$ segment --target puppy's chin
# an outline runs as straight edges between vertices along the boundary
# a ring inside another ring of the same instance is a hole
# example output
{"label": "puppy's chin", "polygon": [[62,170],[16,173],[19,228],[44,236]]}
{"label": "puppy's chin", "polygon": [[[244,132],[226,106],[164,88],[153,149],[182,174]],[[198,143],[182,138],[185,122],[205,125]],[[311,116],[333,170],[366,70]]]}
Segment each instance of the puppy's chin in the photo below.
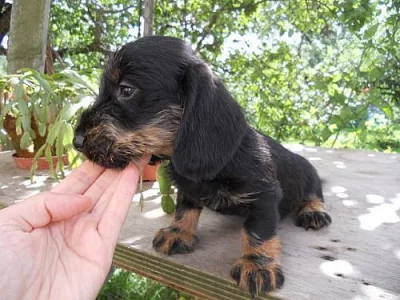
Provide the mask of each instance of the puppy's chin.
{"label": "puppy's chin", "polygon": [[112,169],[118,169],[122,170],[128,166],[130,162],[134,162],[140,159],[140,156],[134,157],[129,158],[120,156],[112,155],[106,157],[102,156],[90,155],[86,155],[87,158],[91,161],[105,168]]}

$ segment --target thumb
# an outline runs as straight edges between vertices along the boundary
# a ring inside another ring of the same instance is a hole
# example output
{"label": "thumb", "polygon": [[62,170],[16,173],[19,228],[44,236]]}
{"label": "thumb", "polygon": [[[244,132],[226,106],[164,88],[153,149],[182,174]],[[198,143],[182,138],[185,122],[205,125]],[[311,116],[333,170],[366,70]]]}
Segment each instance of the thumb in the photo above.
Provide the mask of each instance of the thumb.
{"label": "thumb", "polygon": [[29,198],[23,202],[4,209],[0,213],[0,224],[16,224],[24,231],[29,232],[36,228],[43,227],[51,223],[68,219],[86,210],[91,206],[92,202],[90,198],[85,196],[77,195],[60,194],[52,192],[43,192],[30,198]]}

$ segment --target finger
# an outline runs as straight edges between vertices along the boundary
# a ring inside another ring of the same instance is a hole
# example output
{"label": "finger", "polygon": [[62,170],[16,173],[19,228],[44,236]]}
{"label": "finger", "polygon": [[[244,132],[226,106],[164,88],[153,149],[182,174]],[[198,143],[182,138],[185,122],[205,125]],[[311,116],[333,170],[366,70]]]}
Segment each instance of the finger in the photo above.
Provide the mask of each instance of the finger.
{"label": "finger", "polygon": [[120,231],[126,218],[132,199],[137,187],[139,176],[145,165],[148,161],[150,157],[146,157],[141,159],[136,165],[132,164],[127,167],[121,174],[116,185],[116,191],[104,211],[98,225],[98,233],[109,243],[115,246]]}
{"label": "finger", "polygon": [[50,223],[68,219],[88,209],[91,204],[91,199],[85,196],[77,195],[60,194],[52,192],[43,192],[39,194],[27,199],[23,202],[7,208],[8,211],[4,210],[7,224],[15,224],[20,227],[23,231],[29,232],[36,228],[39,228],[50,224]]}
{"label": "finger", "polygon": [[111,198],[113,193],[115,190],[115,183],[118,177],[121,172],[115,170],[107,169],[99,176],[96,180],[87,190],[84,195],[92,199],[91,209],[95,208],[100,198]]}
{"label": "finger", "polygon": [[54,188],[53,187],[52,191],[57,193],[74,194],[83,194],[96,180],[104,171],[104,168],[87,160],[85,163],[75,170]]}
{"label": "finger", "polygon": [[[109,187],[101,197],[101,198],[93,209],[92,211],[97,217],[98,221],[100,221],[105,210],[115,195],[113,194],[118,190],[117,188],[117,184],[120,180],[120,177],[123,175],[124,171],[120,172],[119,172],[115,180],[115,183],[109,186]],[[139,162],[131,163],[130,167],[137,168],[138,170],[139,176],[143,169],[146,164],[149,160],[149,157],[146,156],[138,161]],[[127,188],[126,187],[134,185],[135,186],[137,185],[138,179],[132,179],[127,186],[123,188],[119,188],[119,190],[123,190]]]}

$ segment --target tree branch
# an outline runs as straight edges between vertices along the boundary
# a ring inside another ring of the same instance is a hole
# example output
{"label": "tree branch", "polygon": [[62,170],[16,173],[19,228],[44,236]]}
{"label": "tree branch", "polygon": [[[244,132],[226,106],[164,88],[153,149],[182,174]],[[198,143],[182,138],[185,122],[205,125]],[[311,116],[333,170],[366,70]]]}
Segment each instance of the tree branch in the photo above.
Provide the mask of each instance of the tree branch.
{"label": "tree branch", "polygon": [[118,10],[109,10],[103,9],[101,6],[100,10],[101,8],[102,13],[107,14],[114,14],[123,12],[135,7],[134,5],[129,5],[131,6],[128,6]]}
{"label": "tree branch", "polygon": [[81,47],[72,49],[68,48],[63,48],[57,51],[59,55],[60,58],[64,57],[67,53],[72,54],[86,54],[89,52],[97,52],[101,53],[105,55],[109,55],[113,53],[113,51],[109,49],[106,45],[94,43]]}

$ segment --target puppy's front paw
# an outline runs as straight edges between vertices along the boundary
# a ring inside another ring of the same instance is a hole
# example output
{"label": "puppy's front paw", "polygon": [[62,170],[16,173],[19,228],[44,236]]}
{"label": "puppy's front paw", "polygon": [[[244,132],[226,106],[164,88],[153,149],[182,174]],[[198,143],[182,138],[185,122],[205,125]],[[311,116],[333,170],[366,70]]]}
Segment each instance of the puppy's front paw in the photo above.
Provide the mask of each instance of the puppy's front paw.
{"label": "puppy's front paw", "polygon": [[305,228],[307,231],[309,228],[314,229],[319,229],[327,226],[331,224],[332,223],[332,219],[331,218],[326,212],[322,211],[301,211],[298,215],[296,222],[296,225]]}
{"label": "puppy's front paw", "polygon": [[231,275],[236,281],[239,287],[244,290],[249,292],[254,297],[257,295],[262,295],[282,286],[284,282],[284,275],[279,265],[275,260],[265,256],[259,255],[248,255],[240,258],[235,264],[231,270]]}
{"label": "puppy's front paw", "polygon": [[194,245],[199,241],[196,235],[186,231],[181,230],[178,228],[171,226],[166,228],[160,229],[153,240],[153,248],[158,252],[168,255],[192,252],[194,249]]}

